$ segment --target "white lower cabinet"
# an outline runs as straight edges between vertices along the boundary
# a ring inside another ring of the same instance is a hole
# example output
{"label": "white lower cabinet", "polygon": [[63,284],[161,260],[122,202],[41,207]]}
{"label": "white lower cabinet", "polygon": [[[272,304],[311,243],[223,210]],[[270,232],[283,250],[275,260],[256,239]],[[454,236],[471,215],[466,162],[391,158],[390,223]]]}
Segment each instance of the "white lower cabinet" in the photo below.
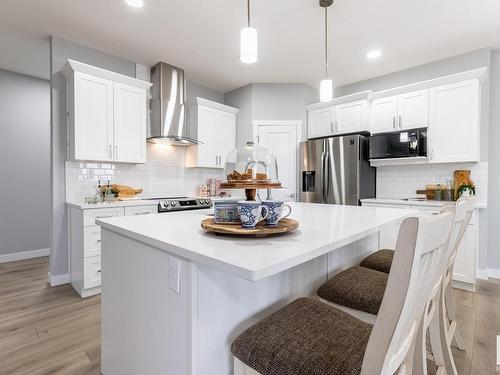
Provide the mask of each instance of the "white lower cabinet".
{"label": "white lower cabinet", "polygon": [[[454,287],[467,290],[475,290],[476,282],[476,258],[478,243],[477,239],[478,231],[478,221],[477,217],[478,213],[476,209],[470,223],[458,250],[455,261],[453,273]],[[397,239],[402,220],[398,222],[386,225],[381,230],[379,236],[379,249],[395,249]],[[430,215],[439,213],[440,207],[433,207],[417,205],[402,205],[392,204],[370,203],[364,202],[362,205],[366,207],[382,207],[397,208],[417,210],[419,215]]]}
{"label": "white lower cabinet", "polygon": [[113,207],[85,209],[81,209],[76,207],[71,207],[69,217],[70,239],[69,243],[70,247],[70,267],[71,283],[73,287],[79,294],[83,298],[91,296],[100,293],[101,289],[101,228],[94,222],[99,219],[112,217],[140,215],[152,214],[157,213],[157,205],[143,205],[141,206]]}

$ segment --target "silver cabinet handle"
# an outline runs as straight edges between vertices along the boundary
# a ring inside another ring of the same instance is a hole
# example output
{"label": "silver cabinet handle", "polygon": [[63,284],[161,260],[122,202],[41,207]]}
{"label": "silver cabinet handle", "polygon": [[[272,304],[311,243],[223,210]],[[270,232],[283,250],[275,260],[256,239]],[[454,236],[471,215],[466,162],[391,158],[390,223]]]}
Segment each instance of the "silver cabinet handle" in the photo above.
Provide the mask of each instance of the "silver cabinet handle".
{"label": "silver cabinet handle", "polygon": [[150,214],[150,211],[142,211],[138,212],[135,212],[134,215],[145,215]]}
{"label": "silver cabinet handle", "polygon": [[99,243],[103,241],[101,239],[97,239],[97,240],[95,241]]}
{"label": "silver cabinet handle", "polygon": [[96,273],[101,273],[102,270],[100,269],[96,271],[98,272]]}
{"label": "silver cabinet handle", "polygon": [[433,147],[430,148],[430,152],[429,159],[431,160],[433,159],[433,155],[434,151]]}
{"label": "silver cabinet handle", "polygon": [[393,115],[392,121],[393,125],[393,129],[396,129],[396,119]]}
{"label": "silver cabinet handle", "polygon": [[398,117],[399,128],[402,129],[402,117],[400,114]]}
{"label": "silver cabinet handle", "polygon": [[333,120],[330,124],[330,130],[332,134],[335,132],[334,129],[334,123]]}
{"label": "silver cabinet handle", "polygon": [[218,155],[216,155],[216,165],[218,165]]}
{"label": "silver cabinet handle", "polygon": [[112,159],[113,158],[112,151],[112,145],[110,145],[112,144],[108,145],[108,151],[109,159]]}
{"label": "silver cabinet handle", "polygon": [[119,159],[118,158],[118,145],[115,145],[115,160]]}
{"label": "silver cabinet handle", "polygon": [[113,215],[99,215],[95,217],[98,219],[103,218],[110,218],[115,216]]}
{"label": "silver cabinet handle", "polygon": [[336,134],[338,131],[338,122],[337,119],[334,123],[334,128]]}

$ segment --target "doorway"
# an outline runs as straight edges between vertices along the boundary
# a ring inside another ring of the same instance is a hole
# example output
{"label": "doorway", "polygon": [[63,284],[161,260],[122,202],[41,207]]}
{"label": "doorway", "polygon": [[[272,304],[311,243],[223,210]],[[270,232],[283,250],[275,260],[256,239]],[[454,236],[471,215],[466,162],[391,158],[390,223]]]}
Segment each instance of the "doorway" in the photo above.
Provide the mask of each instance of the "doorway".
{"label": "doorway", "polygon": [[[278,178],[284,188],[273,190],[272,195],[273,199],[287,201],[297,201],[298,173],[298,156],[299,144],[302,140],[302,121],[297,121],[292,120],[288,121],[253,121],[255,143],[272,151],[276,157],[278,166]],[[261,191],[261,198],[266,196]]]}

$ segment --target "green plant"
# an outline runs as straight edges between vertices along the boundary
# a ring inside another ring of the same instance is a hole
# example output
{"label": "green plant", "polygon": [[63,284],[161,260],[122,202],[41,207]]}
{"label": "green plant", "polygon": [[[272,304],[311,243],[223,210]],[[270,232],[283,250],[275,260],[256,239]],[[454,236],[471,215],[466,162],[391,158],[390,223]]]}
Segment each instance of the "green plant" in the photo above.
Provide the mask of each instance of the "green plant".
{"label": "green plant", "polygon": [[472,184],[464,184],[460,186],[458,190],[458,196],[460,197],[465,191],[469,190],[471,193],[471,195],[475,195],[475,186]]}

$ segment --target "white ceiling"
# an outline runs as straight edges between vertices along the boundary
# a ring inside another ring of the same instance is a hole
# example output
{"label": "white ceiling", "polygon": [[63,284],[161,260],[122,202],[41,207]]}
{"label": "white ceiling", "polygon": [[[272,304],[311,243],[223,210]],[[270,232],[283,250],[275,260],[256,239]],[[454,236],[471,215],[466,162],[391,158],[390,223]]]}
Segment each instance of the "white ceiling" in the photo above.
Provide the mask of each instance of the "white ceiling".
{"label": "white ceiling", "polygon": [[[252,0],[252,23],[259,31],[259,62],[250,66],[239,62],[239,33],[246,21],[246,0],[144,0],[145,6],[139,9],[129,7],[121,0],[0,0],[0,67],[30,74],[48,76],[48,64],[42,63],[48,54],[47,39],[51,34],[149,66],[161,60],[184,68],[189,79],[219,90],[226,91],[251,82],[305,82],[316,87],[323,74],[323,14],[316,0]],[[329,56],[331,77],[338,86],[422,64],[480,48],[500,46],[500,0],[336,0],[330,10]],[[366,52],[374,48],[382,49],[384,55],[378,61],[365,60]]]}

